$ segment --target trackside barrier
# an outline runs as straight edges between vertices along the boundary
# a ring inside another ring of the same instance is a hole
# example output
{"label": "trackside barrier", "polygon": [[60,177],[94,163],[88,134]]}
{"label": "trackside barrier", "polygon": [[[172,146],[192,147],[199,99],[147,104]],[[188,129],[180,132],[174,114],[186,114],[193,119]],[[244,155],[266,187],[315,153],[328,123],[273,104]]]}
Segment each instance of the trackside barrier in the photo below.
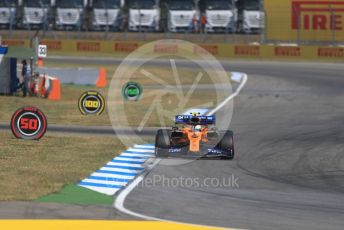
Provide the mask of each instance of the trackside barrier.
{"label": "trackside barrier", "polygon": [[40,76],[40,80],[41,84],[40,83],[41,90],[40,88],[41,96],[50,100],[60,100],[61,98],[61,90],[60,83],[59,79],[53,77],[47,76],[44,74]]}
{"label": "trackside barrier", "polygon": [[[344,47],[338,46],[311,46],[303,45],[299,46],[289,45],[251,45],[245,44],[199,43],[193,47],[192,51],[195,56],[202,54],[205,50],[216,57],[221,58],[259,59],[288,60],[307,60],[311,61],[315,60],[324,61],[344,61]],[[96,54],[101,56],[101,54],[127,54],[141,47],[145,42],[127,41],[89,41],[67,40],[43,40],[40,44],[46,44],[51,52],[61,56],[65,53],[80,54],[78,55]],[[157,43],[151,46],[152,53],[162,53],[168,55],[177,55],[183,52],[181,48],[182,44],[175,42],[165,43]],[[26,40],[18,41],[4,40],[9,44],[23,46],[27,44]]]}
{"label": "trackside barrier", "polygon": [[64,84],[85,85],[96,86],[100,88],[105,87],[107,86],[106,75],[107,75],[106,70],[104,67],[96,68],[82,68],[84,67],[76,68],[59,68],[41,67],[43,68],[38,68],[39,73],[46,73],[47,75],[54,76],[59,79],[60,83]]}

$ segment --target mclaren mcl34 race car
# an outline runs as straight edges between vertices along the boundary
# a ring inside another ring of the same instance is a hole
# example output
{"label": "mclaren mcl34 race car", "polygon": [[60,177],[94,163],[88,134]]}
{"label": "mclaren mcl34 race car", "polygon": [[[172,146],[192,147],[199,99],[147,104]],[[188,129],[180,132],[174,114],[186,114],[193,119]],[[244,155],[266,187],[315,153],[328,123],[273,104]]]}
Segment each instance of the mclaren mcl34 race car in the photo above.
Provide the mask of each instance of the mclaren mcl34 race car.
{"label": "mclaren mcl34 race car", "polygon": [[155,142],[155,153],[156,157],[167,158],[216,158],[232,160],[234,157],[234,149],[233,132],[229,130],[225,131],[219,131],[215,129],[216,117],[214,116],[200,116],[196,114],[189,115],[177,115],[175,119],[175,126],[170,129],[159,129],[157,132]]}

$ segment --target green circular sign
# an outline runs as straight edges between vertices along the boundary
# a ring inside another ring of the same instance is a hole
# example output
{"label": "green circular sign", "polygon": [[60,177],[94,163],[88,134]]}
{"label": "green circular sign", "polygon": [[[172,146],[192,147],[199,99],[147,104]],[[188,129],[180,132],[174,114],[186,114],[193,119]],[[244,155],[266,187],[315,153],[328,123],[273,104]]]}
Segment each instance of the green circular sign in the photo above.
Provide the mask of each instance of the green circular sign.
{"label": "green circular sign", "polygon": [[125,100],[132,101],[136,101],[140,99],[143,91],[141,85],[135,82],[129,82],[124,85],[123,84],[122,91],[122,95]]}

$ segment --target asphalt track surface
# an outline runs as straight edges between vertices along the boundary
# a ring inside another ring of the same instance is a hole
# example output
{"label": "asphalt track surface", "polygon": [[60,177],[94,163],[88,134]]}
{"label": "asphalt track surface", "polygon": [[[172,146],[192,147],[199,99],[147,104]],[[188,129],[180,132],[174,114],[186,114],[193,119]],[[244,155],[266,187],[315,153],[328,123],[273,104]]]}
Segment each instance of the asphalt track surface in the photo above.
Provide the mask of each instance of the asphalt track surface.
{"label": "asphalt track surface", "polygon": [[[124,204],[126,208],[142,214],[159,218],[190,223],[249,229],[343,229],[344,223],[344,124],[343,120],[344,108],[344,66],[339,64],[258,62],[236,62],[223,62],[225,69],[247,73],[249,77],[248,83],[240,94],[234,101],[234,111],[231,127],[235,131],[236,156],[233,161],[209,160],[201,160],[178,166],[157,165],[145,179],[128,197]],[[206,178],[211,178],[215,181],[234,179],[230,187],[202,185]],[[104,59],[95,60],[81,59],[73,61],[76,65],[80,63],[118,64],[120,60]],[[94,218],[111,218],[117,215],[105,215],[94,213]],[[195,183],[183,183],[181,178],[191,178]],[[181,62],[186,67],[194,67],[191,63]],[[50,62],[59,62],[59,59],[49,59]],[[161,59],[152,65],[164,63]],[[176,178],[177,183],[172,183],[172,178]],[[165,181],[161,181],[164,176]],[[85,218],[90,216],[85,214]]]}

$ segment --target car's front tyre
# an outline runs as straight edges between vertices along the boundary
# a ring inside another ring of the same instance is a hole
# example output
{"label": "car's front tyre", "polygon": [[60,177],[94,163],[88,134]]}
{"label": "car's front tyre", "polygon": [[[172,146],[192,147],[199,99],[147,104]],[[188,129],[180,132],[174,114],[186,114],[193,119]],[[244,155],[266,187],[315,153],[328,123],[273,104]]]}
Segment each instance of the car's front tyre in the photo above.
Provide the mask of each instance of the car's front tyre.
{"label": "car's front tyre", "polygon": [[155,139],[155,155],[156,157],[160,157],[164,154],[161,153],[161,150],[168,149],[171,145],[171,141],[170,139],[171,135],[171,131],[169,130],[159,129],[157,132]]}

